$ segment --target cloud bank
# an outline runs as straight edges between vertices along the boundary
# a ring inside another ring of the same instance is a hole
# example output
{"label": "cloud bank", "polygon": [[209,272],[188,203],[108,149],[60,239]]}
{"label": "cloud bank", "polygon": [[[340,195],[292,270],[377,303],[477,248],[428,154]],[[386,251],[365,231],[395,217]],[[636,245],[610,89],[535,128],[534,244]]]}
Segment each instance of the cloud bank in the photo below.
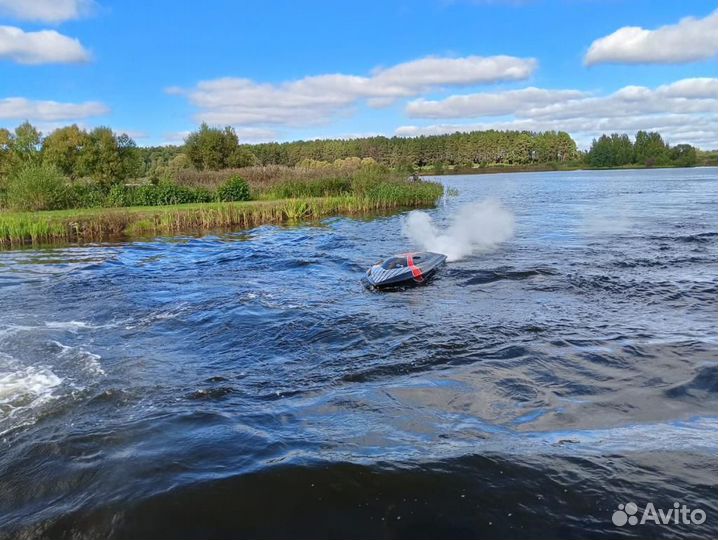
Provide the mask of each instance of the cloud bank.
{"label": "cloud bank", "polygon": [[64,21],[77,19],[86,16],[91,13],[94,7],[94,2],[91,0],[0,0],[0,16],[5,16],[21,20],[37,21],[49,23],[59,23]]}
{"label": "cloud bank", "polygon": [[667,25],[654,30],[647,30],[640,27],[623,27],[609,35],[596,40],[592,43],[584,59],[584,63],[589,66],[602,63],[633,64],[671,64],[691,62],[712,58],[718,54],[718,9],[703,19],[688,17],[673,25]]}
{"label": "cloud bank", "polygon": [[186,94],[190,102],[199,109],[196,119],[201,122],[249,126],[258,125],[281,125],[295,127],[323,124],[338,115],[347,113],[362,102],[376,108],[387,106],[402,98],[413,97],[435,88],[465,86],[527,79],[537,68],[535,59],[506,56],[481,57],[469,56],[461,58],[429,57],[376,70],[369,76],[337,74],[325,74],[277,84],[255,82],[249,79],[229,77],[199,82],[195,88],[187,91],[175,87],[166,89],[169,94]]}
{"label": "cloud bank", "polygon": [[66,102],[29,100],[21,97],[0,98],[0,119],[22,121],[26,120],[44,122],[72,121],[109,114],[110,110],[107,106],[99,102],[70,103]]}
{"label": "cloud bank", "polygon": [[11,26],[0,26],[0,60],[6,59],[19,63],[32,65],[54,63],[79,63],[89,61],[90,55],[77,39],[71,38],[52,30],[46,30],[31,32],[26,32],[19,28]]}
{"label": "cloud bank", "polygon": [[545,106],[583,97],[586,93],[576,90],[549,90],[532,87],[522,89],[491,93],[480,93],[465,95],[454,95],[442,100],[430,100],[420,99],[412,101],[407,105],[406,110],[408,116],[418,118],[451,118],[493,116],[512,114],[519,108],[528,108]]}

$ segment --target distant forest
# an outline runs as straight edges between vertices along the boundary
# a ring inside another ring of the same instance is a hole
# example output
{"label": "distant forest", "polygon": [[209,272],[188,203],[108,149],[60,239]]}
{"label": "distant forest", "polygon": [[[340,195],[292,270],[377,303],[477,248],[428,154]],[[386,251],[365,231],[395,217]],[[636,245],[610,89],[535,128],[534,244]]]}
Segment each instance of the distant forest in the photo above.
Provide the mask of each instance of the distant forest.
{"label": "distant forest", "polygon": [[380,136],[350,139],[333,139],[279,143],[241,144],[232,127],[216,128],[203,125],[187,137],[183,146],[138,147],[128,135],[114,133],[110,128],[100,127],[87,131],[75,125],[64,127],[44,136],[32,125],[26,122],[11,131],[0,127],[0,182],[21,164],[40,163],[54,167],[69,180],[84,178],[106,185],[133,179],[172,180],[181,170],[213,171],[254,166],[278,165],[292,167],[316,168],[355,159],[396,169],[437,174],[454,170],[493,168],[557,168],[645,166],[687,166],[716,163],[716,152],[702,152],[687,144],[668,146],[659,133],[639,131],[633,141],[626,135],[604,135],[595,140],[587,152],[579,152],[575,142],[567,132],[481,131],[409,138]]}
{"label": "distant forest", "polygon": [[567,132],[482,131],[410,138],[381,136],[347,139],[334,139],[238,145],[234,131],[228,127],[221,130],[202,125],[197,131],[189,135],[183,146],[151,148],[143,149],[145,168],[152,169],[159,162],[170,161],[180,154],[186,157],[188,164],[198,170],[220,170],[226,168],[273,165],[310,167],[353,158],[366,159],[391,168],[441,171],[445,168],[483,166],[525,165],[573,162],[581,158],[574,141]]}
{"label": "distant forest", "polygon": [[189,166],[199,171],[271,165],[317,167],[349,159],[365,159],[392,168],[427,173],[441,174],[455,170],[484,169],[578,168],[583,167],[604,168],[630,166],[690,166],[717,163],[717,152],[703,152],[688,144],[669,146],[658,132],[639,131],[633,141],[626,135],[604,135],[594,140],[588,152],[581,152],[570,135],[562,131],[535,132],[490,130],[415,137],[386,137],[380,136],[349,139],[334,139],[241,145],[231,128],[218,129],[203,125],[187,138],[184,146],[141,148],[144,170],[150,171],[176,160],[174,166]]}

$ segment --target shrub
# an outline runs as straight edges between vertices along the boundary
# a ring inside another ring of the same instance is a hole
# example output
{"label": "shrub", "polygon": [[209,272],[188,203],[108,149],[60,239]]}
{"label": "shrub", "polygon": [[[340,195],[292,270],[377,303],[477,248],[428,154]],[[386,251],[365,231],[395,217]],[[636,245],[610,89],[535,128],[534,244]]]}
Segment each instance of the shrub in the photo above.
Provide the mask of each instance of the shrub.
{"label": "shrub", "polygon": [[352,187],[350,179],[346,178],[333,178],[329,179],[293,180],[284,181],[277,184],[270,192],[271,196],[278,199],[289,198],[317,197],[341,195],[351,192]]}
{"label": "shrub", "polygon": [[171,205],[204,202],[209,202],[213,199],[210,192],[204,189],[196,188],[194,189],[170,183],[162,183],[155,185],[145,185],[131,190],[124,206],[152,206]]}
{"label": "shrub", "polygon": [[103,203],[103,206],[108,207],[118,207],[133,206],[137,205],[135,201],[136,198],[135,193],[137,191],[137,187],[133,186],[127,186],[123,184],[116,184],[111,187]]}
{"label": "shrub", "polygon": [[56,167],[46,164],[28,164],[19,168],[10,176],[7,187],[7,203],[9,207],[15,210],[33,211],[58,209],[66,206],[66,200],[65,179]]}
{"label": "shrub", "polygon": [[158,184],[151,184],[139,186],[115,185],[109,191],[105,200],[105,206],[114,207],[145,206],[160,206],[212,201],[212,194],[207,190],[199,188],[194,189],[165,182]]}
{"label": "shrub", "polygon": [[250,199],[250,192],[248,184],[242,177],[235,175],[227,180],[224,184],[217,189],[217,199],[224,202],[235,201],[245,201]]}
{"label": "shrub", "polygon": [[69,184],[66,188],[66,206],[69,208],[89,208],[106,206],[107,192],[103,187],[95,183],[78,183]]}

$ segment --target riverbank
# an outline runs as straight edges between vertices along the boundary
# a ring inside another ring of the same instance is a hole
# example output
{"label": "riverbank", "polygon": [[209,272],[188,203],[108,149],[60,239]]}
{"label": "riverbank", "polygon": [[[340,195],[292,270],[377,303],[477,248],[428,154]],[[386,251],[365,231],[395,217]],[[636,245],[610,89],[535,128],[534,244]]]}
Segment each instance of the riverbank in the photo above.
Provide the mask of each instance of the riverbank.
{"label": "riverbank", "polygon": [[351,195],[217,203],[200,203],[164,206],[78,209],[32,212],[0,212],[0,248],[8,249],[28,244],[79,243],[122,240],[151,235],[168,235],[232,227],[243,228],[328,217],[334,215],[351,215],[384,210],[433,206],[443,193],[443,187],[438,183],[419,182],[414,189],[404,186],[401,194],[388,194],[384,197],[362,197]]}

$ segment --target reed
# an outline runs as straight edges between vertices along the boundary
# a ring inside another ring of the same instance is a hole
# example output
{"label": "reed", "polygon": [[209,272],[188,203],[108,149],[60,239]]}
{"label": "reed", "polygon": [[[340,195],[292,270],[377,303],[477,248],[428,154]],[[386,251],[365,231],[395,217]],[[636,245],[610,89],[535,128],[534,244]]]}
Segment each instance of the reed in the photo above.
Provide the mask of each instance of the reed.
{"label": "reed", "polygon": [[152,235],[157,236],[213,229],[253,227],[264,224],[275,224],[315,219],[341,214],[349,215],[391,209],[432,206],[441,196],[444,190],[440,184],[428,182],[377,182],[370,185],[365,192],[358,189],[355,193],[321,197],[299,197],[276,200],[200,203],[166,206],[114,208],[97,208],[34,212],[0,212],[0,247],[11,248],[26,244],[85,243]]}

